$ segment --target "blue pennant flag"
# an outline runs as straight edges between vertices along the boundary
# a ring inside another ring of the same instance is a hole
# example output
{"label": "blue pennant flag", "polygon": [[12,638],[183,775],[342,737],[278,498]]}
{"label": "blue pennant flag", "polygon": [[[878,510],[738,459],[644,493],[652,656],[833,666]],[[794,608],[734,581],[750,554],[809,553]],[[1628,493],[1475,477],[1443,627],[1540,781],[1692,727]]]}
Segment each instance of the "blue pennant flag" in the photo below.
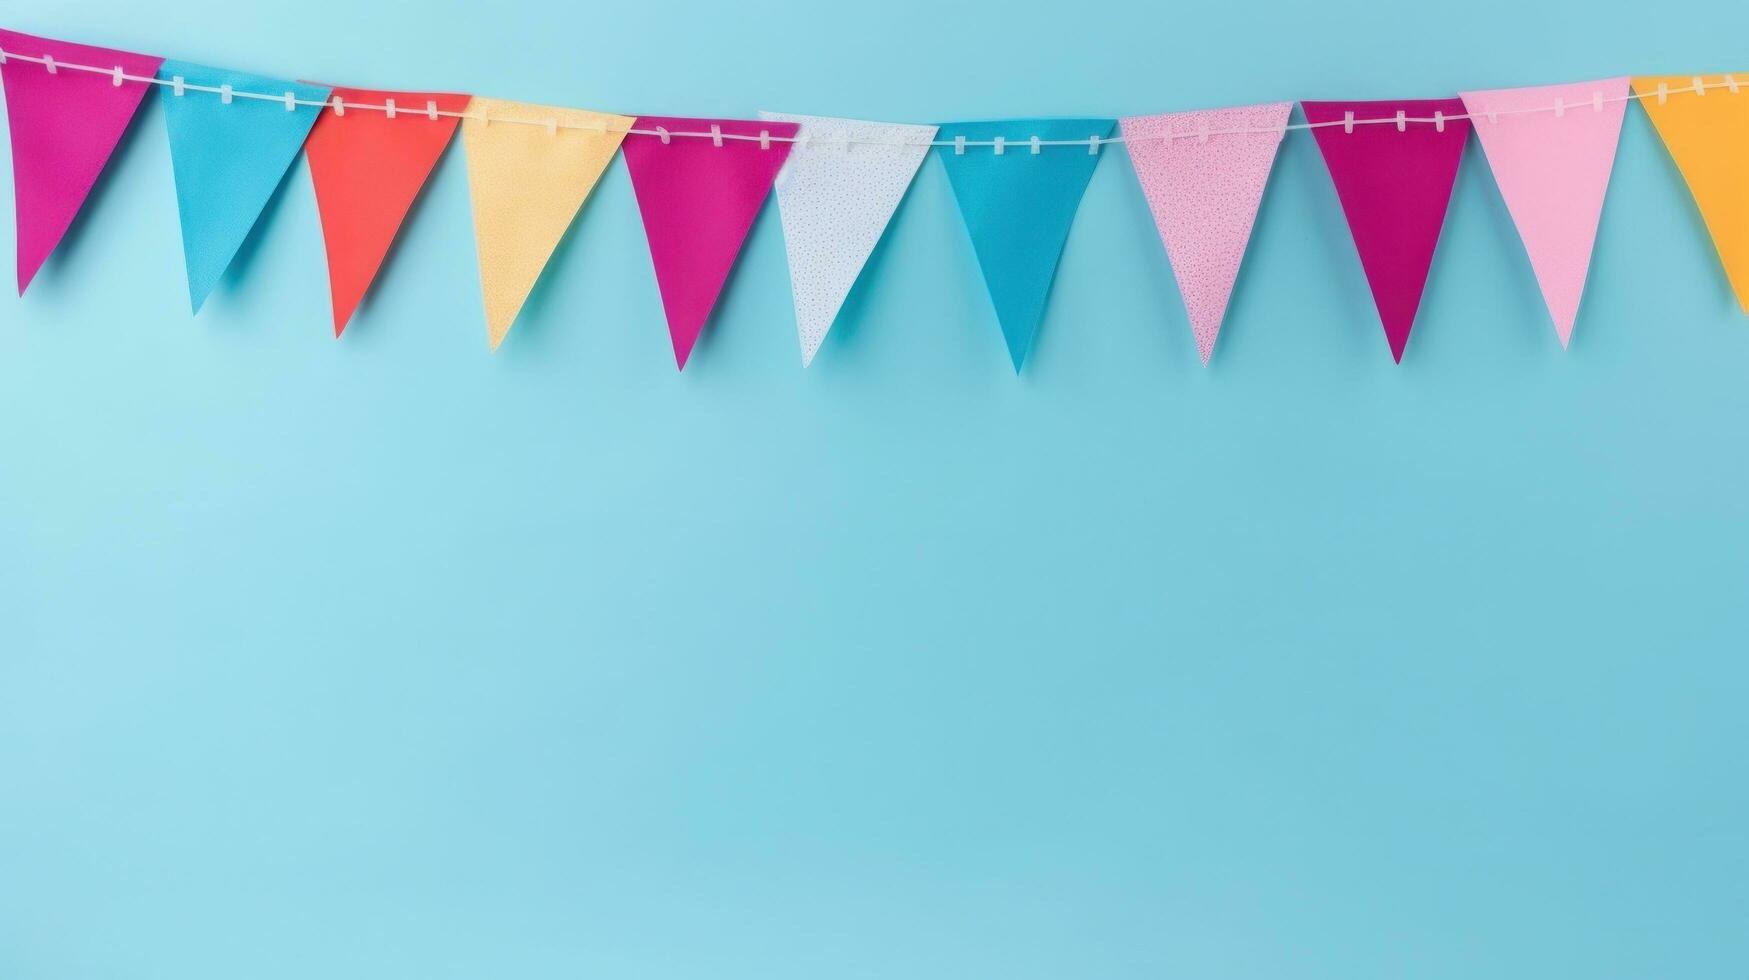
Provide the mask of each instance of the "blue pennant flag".
{"label": "blue pennant flag", "polygon": [[[157,77],[173,83],[178,77],[185,84],[161,86],[170,144],[191,302],[196,313],[217,284],[295,158],[321,110],[319,105],[302,105],[298,102],[320,103],[328,99],[329,89],[174,61],[164,61]],[[186,86],[228,87],[234,92],[277,96],[269,100],[195,90]]]}
{"label": "blue pennant flag", "polygon": [[[1020,371],[1038,327],[1060,255],[1084,191],[1100,157],[1091,151],[1089,140],[1110,135],[1115,119],[1037,119],[942,124],[935,139],[951,143],[961,136],[968,142],[991,141],[1000,136],[1007,141],[1000,154],[994,146],[938,147],[1016,370]],[[1035,136],[1044,141],[1078,141],[1074,146],[1040,146],[1035,154],[1029,138]]]}

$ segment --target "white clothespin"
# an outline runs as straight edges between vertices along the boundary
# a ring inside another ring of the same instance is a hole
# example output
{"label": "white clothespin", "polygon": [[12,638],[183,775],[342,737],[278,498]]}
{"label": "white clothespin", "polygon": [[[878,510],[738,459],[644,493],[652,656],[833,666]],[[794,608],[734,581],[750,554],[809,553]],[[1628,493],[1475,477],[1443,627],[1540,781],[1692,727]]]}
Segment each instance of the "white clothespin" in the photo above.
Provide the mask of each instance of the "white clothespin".
{"label": "white clothespin", "polygon": [[1406,110],[1399,109],[1396,114],[1396,127],[1399,132],[1406,132]]}
{"label": "white clothespin", "polygon": [[1434,116],[1436,132],[1445,132],[1445,116],[1443,111],[1436,110]]}
{"label": "white clothespin", "polygon": [[761,130],[759,140],[761,150],[770,150],[770,135],[768,130]]}
{"label": "white clothespin", "polygon": [[657,126],[657,132],[658,138],[663,145],[670,145],[670,133],[665,127]]}
{"label": "white clothespin", "polygon": [[385,115],[387,119],[392,120],[397,117],[397,107],[394,98],[387,98],[385,101]]}
{"label": "white clothespin", "polygon": [[1693,88],[1697,94],[1705,96],[1707,87],[1703,79],[1699,76],[1695,76],[1691,78]]}
{"label": "white clothespin", "polygon": [[336,117],[344,117],[345,113],[345,104],[341,95],[334,95],[331,99],[331,108]]}
{"label": "white clothespin", "polygon": [[1660,82],[1657,87],[1657,100],[1661,106],[1667,102],[1668,94],[1668,83]]}
{"label": "white clothespin", "polygon": [[172,83],[172,92],[175,97],[182,97],[185,93],[185,79],[182,75],[173,76]]}
{"label": "white clothespin", "polygon": [[438,118],[438,109],[435,100],[428,100],[426,104],[426,113],[429,120],[436,121]]}
{"label": "white clothespin", "polygon": [[1351,135],[1354,131],[1354,111],[1344,111],[1344,132]]}
{"label": "white clothespin", "polygon": [[1490,107],[1486,111],[1486,115],[1491,125],[1498,125],[1498,113],[1494,108]]}
{"label": "white clothespin", "polygon": [[[1725,84],[1729,92],[1734,95],[1739,93],[1739,84],[1732,73],[1724,76]],[[0,58],[0,63],[3,63],[3,58]]]}
{"label": "white clothespin", "polygon": [[58,68],[52,55],[44,54],[44,64],[48,73],[53,74],[58,74]]}
{"label": "white clothespin", "polygon": [[231,85],[227,83],[220,86],[220,91],[221,103],[228,105],[233,103],[233,90]]}
{"label": "white clothespin", "polygon": [[1556,118],[1563,118],[1565,113],[1565,103],[1562,97],[1557,96],[1554,101],[1554,114]]}
{"label": "white clothespin", "polygon": [[7,64],[7,56],[4,49],[0,47],[0,66]]}
{"label": "white clothespin", "polygon": [[959,135],[954,138],[954,153],[957,155],[964,155],[966,148],[966,137],[963,135]]}
{"label": "white clothespin", "polygon": [[1039,136],[1033,135],[1030,139],[1030,146],[1032,155],[1039,155],[1041,151],[1041,142]]}
{"label": "white clothespin", "polygon": [[1102,140],[1098,135],[1091,135],[1088,141],[1089,151],[1089,155],[1098,155]]}
{"label": "white clothespin", "polygon": [[293,112],[297,109],[295,92],[291,91],[285,91],[283,98],[285,108],[287,112]]}
{"label": "white clothespin", "polygon": [[813,139],[811,134],[804,132],[798,132],[793,139],[792,145],[795,150],[804,150],[809,147]]}
{"label": "white clothespin", "polygon": [[124,82],[124,72],[122,67],[118,65],[113,68],[112,75],[112,82],[114,87],[121,87]]}
{"label": "white clothespin", "polygon": [[1592,104],[1595,113],[1602,113],[1604,105],[1602,92],[1593,92]]}
{"label": "white clothespin", "polygon": [[1197,132],[1198,142],[1204,144],[1208,143],[1210,136],[1210,129],[1208,121],[1205,117],[1204,119],[1199,120]]}
{"label": "white clothespin", "polygon": [[724,144],[720,125],[716,124],[712,124],[710,128],[713,147],[721,148]]}
{"label": "white clothespin", "polygon": [[596,117],[593,121],[590,129],[598,135],[605,135],[607,132],[607,122],[605,118]]}
{"label": "white clothespin", "polygon": [[998,136],[994,138],[994,155],[1004,155],[1006,146],[1006,137]]}
{"label": "white clothespin", "polygon": [[558,127],[558,123],[556,118],[548,118],[545,122],[545,127],[549,136],[556,136]]}

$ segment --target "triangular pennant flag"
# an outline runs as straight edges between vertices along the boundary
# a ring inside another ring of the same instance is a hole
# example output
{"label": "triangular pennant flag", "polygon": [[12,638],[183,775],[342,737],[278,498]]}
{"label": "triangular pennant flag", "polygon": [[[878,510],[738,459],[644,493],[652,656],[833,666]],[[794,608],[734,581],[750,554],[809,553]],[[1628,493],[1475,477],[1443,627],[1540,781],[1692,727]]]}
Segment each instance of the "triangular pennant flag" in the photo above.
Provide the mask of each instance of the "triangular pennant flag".
{"label": "triangular pennant flag", "polygon": [[299,151],[330,90],[326,87],[290,82],[177,61],[166,61],[159,67],[159,77],[174,84],[160,87],[169,137],[191,302],[197,313],[250,232]]}
{"label": "triangular pennant flag", "polygon": [[[940,141],[990,142],[1001,138],[1004,146],[943,147],[940,153],[1017,374],[1022,367],[1039,325],[1057,265],[1080,201],[1100,157],[1093,140],[1107,138],[1116,120],[1096,118],[1009,120],[944,124],[937,133]],[[1036,154],[1029,145],[1032,136],[1042,141],[1077,141],[1069,146],[1041,146]]]}
{"label": "triangular pennant flag", "polygon": [[[1741,307],[1749,313],[1749,95],[1737,94],[1740,86],[1749,86],[1749,71],[1741,75],[1633,78],[1632,85],[1682,174],[1703,217]],[[1706,87],[1701,92],[1693,91],[1697,83]]]}
{"label": "triangular pennant flag", "polygon": [[1127,117],[1120,121],[1122,135],[1177,279],[1203,364],[1208,365],[1293,104],[1285,102],[1236,108]]}
{"label": "triangular pennant flag", "polygon": [[1629,80],[1624,77],[1593,82],[1460,93],[1505,202],[1524,243],[1563,348],[1568,345],[1583,291],[1624,115]]}
{"label": "triangular pennant flag", "polygon": [[637,129],[673,133],[714,133],[751,139],[725,139],[631,134],[623,149],[642,217],[678,366],[683,369],[777,174],[791,152],[792,144],[783,140],[794,136],[799,127],[795,123],[643,116],[637,120]]}
{"label": "triangular pennant flag", "polygon": [[783,229],[804,366],[810,363],[909,187],[937,130],[932,126],[890,124],[805,115],[760,112],[760,119],[799,124],[798,141],[775,182]]}
{"label": "triangular pennant flag", "polygon": [[[462,126],[489,343],[494,351],[499,347],[555,249],[619,147],[632,117],[474,97]],[[550,120],[550,125],[526,125]]]}
{"label": "triangular pennant flag", "polygon": [[7,54],[0,65],[6,95],[15,182],[18,287],[20,296],[65,234],[97,180],[141,102],[150,84],[99,73],[52,69],[49,64],[24,59],[41,59],[63,64],[110,67],[137,78],[152,78],[162,58],[52,40],[0,29],[0,50]]}
{"label": "triangular pennant flag", "polygon": [[1448,118],[1465,114],[1461,99],[1360,102],[1301,102],[1308,122],[1323,125],[1312,130],[1336,188],[1395,360],[1400,362],[1421,299],[1470,127],[1468,120]]}
{"label": "triangular pennant flag", "polygon": [[379,91],[336,87],[330,95],[341,104],[323,111],[309,134],[305,146],[327,253],[335,334],[339,336],[373,280],[415,198],[452,137],[459,120],[454,114],[465,110],[470,99],[465,95]]}

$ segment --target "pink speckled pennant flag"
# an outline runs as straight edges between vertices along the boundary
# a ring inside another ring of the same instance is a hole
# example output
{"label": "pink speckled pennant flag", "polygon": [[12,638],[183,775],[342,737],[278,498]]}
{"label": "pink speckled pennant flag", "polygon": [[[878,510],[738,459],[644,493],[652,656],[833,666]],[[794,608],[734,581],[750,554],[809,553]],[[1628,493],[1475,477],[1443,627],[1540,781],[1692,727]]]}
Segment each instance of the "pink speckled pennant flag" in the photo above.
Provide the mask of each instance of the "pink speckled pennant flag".
{"label": "pink speckled pennant flag", "polygon": [[1203,363],[1209,363],[1291,108],[1289,102],[1235,108],[1127,117],[1119,123],[1134,167],[1176,276]]}
{"label": "pink speckled pennant flag", "polygon": [[[1622,127],[1629,78],[1621,77],[1594,82],[1461,93],[1495,178],[1524,243],[1563,348],[1568,345],[1584,289],[1597,230]],[[1563,107],[1559,114],[1547,110],[1556,104]]]}

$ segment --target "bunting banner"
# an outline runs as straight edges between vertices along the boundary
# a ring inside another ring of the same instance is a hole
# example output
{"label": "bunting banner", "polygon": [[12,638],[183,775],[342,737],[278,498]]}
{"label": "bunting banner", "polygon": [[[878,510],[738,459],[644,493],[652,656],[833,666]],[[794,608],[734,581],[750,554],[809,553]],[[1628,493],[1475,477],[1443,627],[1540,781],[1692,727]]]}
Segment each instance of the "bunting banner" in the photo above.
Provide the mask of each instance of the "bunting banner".
{"label": "bunting banner", "polygon": [[[1462,99],[1509,211],[1523,241],[1563,349],[1568,347],[1584,288],[1625,112],[1628,78],[1621,77],[1594,82],[1461,93]],[[1556,112],[1536,111],[1550,105],[1562,107]]]}
{"label": "bunting banner", "polygon": [[407,213],[451,139],[469,100],[465,95],[393,92],[335,87],[330,95],[342,107],[347,103],[384,106],[381,112],[331,107],[321,112],[307,139],[306,150],[328,261],[335,336],[339,337],[377,273]]}
{"label": "bunting banner", "polygon": [[[631,117],[474,97],[462,128],[489,345],[494,352],[500,346],[557,245],[617,151]],[[552,126],[485,121],[494,116],[504,119],[551,120]]]}
{"label": "bunting banner", "polygon": [[[793,137],[799,128],[795,123],[643,116],[637,120],[638,129],[655,131],[657,135],[629,134],[624,143],[625,158],[641,214],[672,341],[677,367],[683,370],[772,185],[791,150],[792,143],[771,141],[771,137]],[[713,139],[676,139],[675,132],[714,133]]]}
{"label": "bunting banner", "polygon": [[[159,74],[173,85],[161,88],[171,152],[192,311],[198,313],[255,224],[298,153],[329,94],[328,88],[279,80],[176,61],[164,61]],[[221,90],[218,98],[187,90],[191,84]],[[281,93],[280,99],[237,97],[237,93]]]}
{"label": "bunting banner", "polygon": [[1307,120],[1317,126],[1314,136],[1333,180],[1395,361],[1401,362],[1425,286],[1470,127],[1460,99],[1354,102],[1301,102]]}
{"label": "bunting banner", "polygon": [[1735,76],[1665,77],[1636,77],[1631,83],[1683,176],[1707,226],[1741,308],[1749,313],[1749,98],[1738,91],[1749,83],[1749,72],[1740,83]]}
{"label": "bunting banner", "polygon": [[501,346],[558,246],[614,158],[624,153],[677,366],[684,371],[768,196],[777,196],[803,366],[810,366],[857,285],[932,148],[940,159],[1014,370],[1023,370],[1040,328],[1057,268],[1086,189],[1109,145],[1124,144],[1185,308],[1202,364],[1212,360],[1284,136],[1310,134],[1330,175],[1394,361],[1401,362],[1425,292],[1467,138],[1474,128],[1564,350],[1569,346],[1583,299],[1628,103],[1643,106],[1687,184],[1741,306],[1749,311],[1749,79],[1730,75],[1621,76],[1567,84],[1466,91],[1447,99],[1302,102],[1299,123],[1289,102],[1155,114],[909,124],[766,111],[754,119],[637,116],[439,92],[327,87],[0,30],[0,63],[14,171],[17,281],[21,297],[79,216],[150,89],[158,88],[165,115],[190,302],[196,314],[221,280],[300,153],[306,150],[327,265],[334,336],[343,335],[459,127],[464,150],[488,345]]}
{"label": "bunting banner", "polygon": [[[1285,102],[1237,108],[1127,117],[1119,121],[1133,165],[1175,275],[1203,365],[1208,365],[1292,107]],[[1224,136],[1208,136],[1211,131],[1224,131]]]}
{"label": "bunting banner", "polygon": [[[1080,201],[1099,159],[1097,140],[1109,136],[1116,119],[1051,119],[951,123],[939,127],[938,140],[992,142],[998,145],[941,147],[939,151],[1017,374],[1021,370],[1040,322],[1054,274]],[[1036,153],[1029,143],[1007,144],[1005,133],[1028,132],[1041,141]],[[1075,145],[1041,145],[1045,140]]]}
{"label": "bunting banner", "polygon": [[809,365],[912,182],[938,130],[933,126],[892,124],[761,111],[760,119],[798,124],[798,140],[775,182],[784,235],[804,368]]}
{"label": "bunting banner", "polygon": [[[17,245],[17,285],[21,296],[69,228],[87,198],[150,87],[148,83],[79,72],[50,73],[41,65],[18,58],[0,62],[0,77],[4,83],[13,159]],[[163,59],[116,50],[66,43],[0,29],[0,49],[66,63],[118,66],[129,75],[151,78]]]}

